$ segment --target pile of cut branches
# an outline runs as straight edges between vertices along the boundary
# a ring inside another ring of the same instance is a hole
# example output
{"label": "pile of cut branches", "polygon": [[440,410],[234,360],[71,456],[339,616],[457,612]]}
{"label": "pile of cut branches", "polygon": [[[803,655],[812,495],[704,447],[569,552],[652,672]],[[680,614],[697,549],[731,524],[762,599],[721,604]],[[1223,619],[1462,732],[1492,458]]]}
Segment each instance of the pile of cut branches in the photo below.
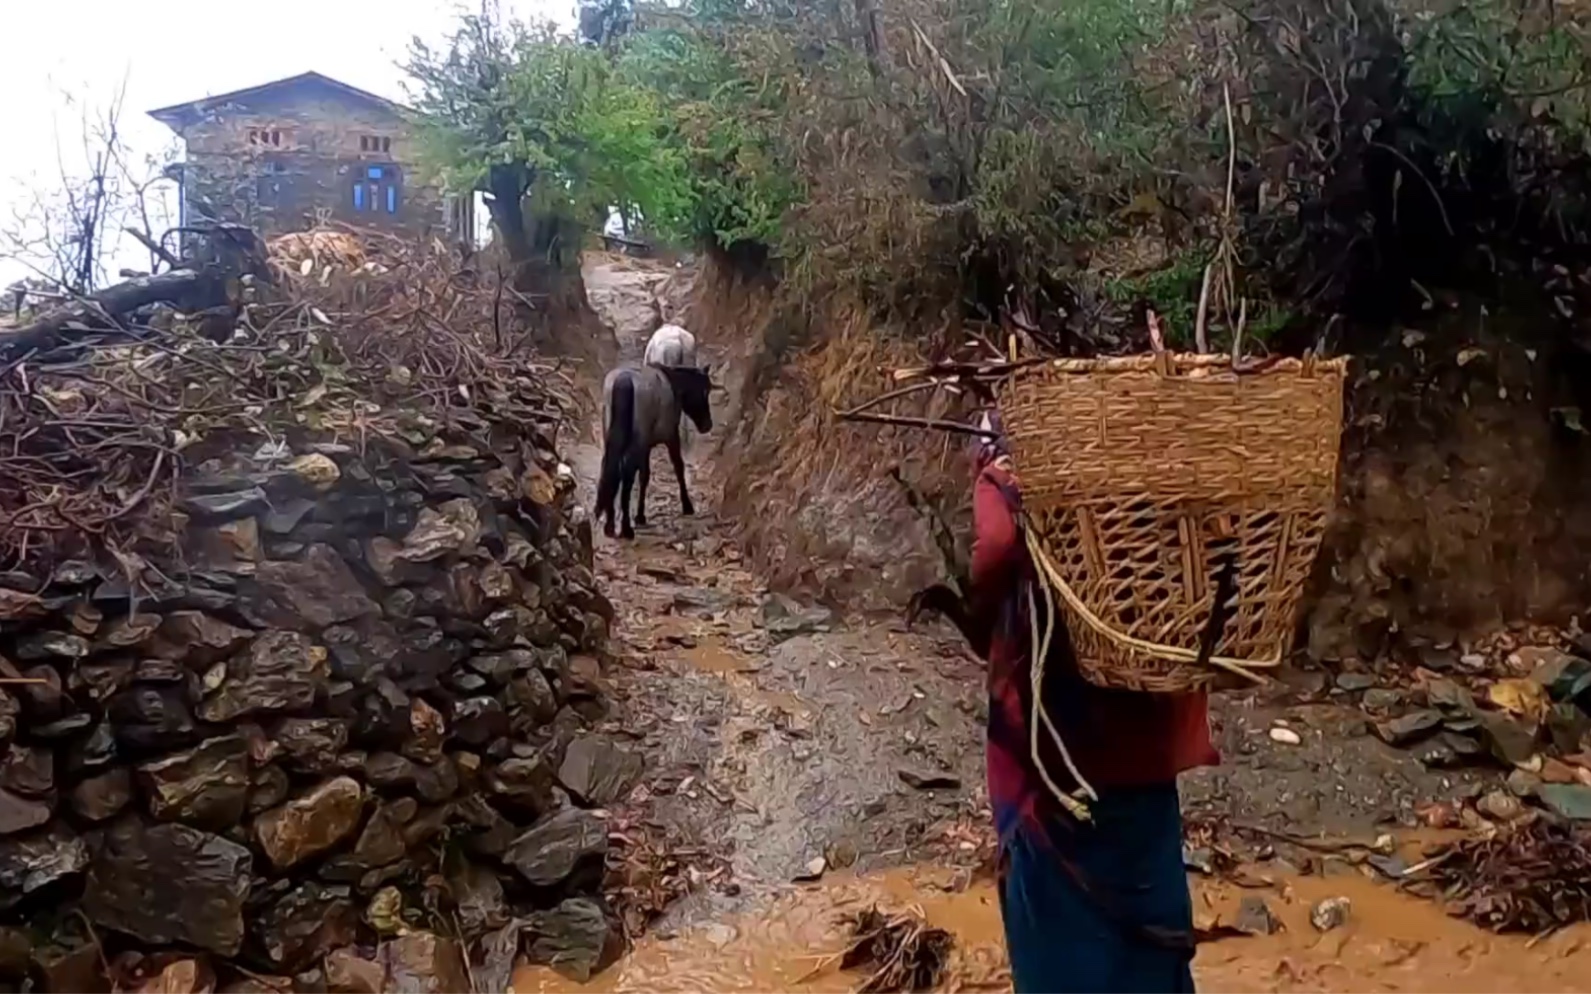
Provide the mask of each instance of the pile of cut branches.
{"label": "pile of cut branches", "polygon": [[[108,288],[27,326],[0,334],[0,567],[43,581],[65,560],[111,557],[130,575],[170,555],[183,524],[181,481],[239,468],[255,472],[309,444],[363,447],[380,438],[420,458],[469,445],[483,451],[512,442],[493,429],[509,423],[543,435],[550,450],[573,397],[552,367],[537,362],[525,342],[505,333],[500,289],[478,283],[440,247],[342,236],[294,236],[268,255],[257,245],[249,261],[226,268],[198,264]],[[250,466],[233,466],[242,452]]]}
{"label": "pile of cut branches", "polygon": [[857,989],[860,994],[890,994],[894,992],[921,992],[936,989],[944,975],[955,940],[947,930],[929,926],[919,908],[886,915],[875,907],[858,914],[851,921],[852,941],[840,959],[841,970],[866,970],[867,976]]}
{"label": "pile of cut branches", "polygon": [[1488,837],[1468,839],[1456,844],[1431,865],[1434,878],[1442,888],[1449,912],[1497,932],[1543,933],[1591,919],[1591,829],[1539,817]]}

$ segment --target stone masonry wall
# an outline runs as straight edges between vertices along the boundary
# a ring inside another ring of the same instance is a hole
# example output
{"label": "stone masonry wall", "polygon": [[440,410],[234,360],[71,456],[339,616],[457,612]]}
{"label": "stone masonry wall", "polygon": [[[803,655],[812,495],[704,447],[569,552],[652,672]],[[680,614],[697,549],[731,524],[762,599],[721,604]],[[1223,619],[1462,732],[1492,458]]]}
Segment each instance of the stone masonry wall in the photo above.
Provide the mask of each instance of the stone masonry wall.
{"label": "stone masonry wall", "polygon": [[263,451],[202,462],[186,483],[176,519],[184,562],[150,570],[145,562],[65,562],[47,579],[0,574],[0,678],[0,734],[0,989],[109,990],[106,963],[120,985],[178,969],[261,990],[248,976],[288,978],[295,989],[463,990],[469,940],[494,932],[498,946],[518,944],[580,976],[611,952],[616,937],[598,892],[608,832],[598,809],[628,789],[639,761],[581,733],[585,720],[601,715],[600,660],[613,611],[592,578],[590,526],[572,506],[573,481],[549,445],[536,444],[524,459],[434,440],[413,450],[390,438],[359,452],[346,445],[301,446],[296,458]]}

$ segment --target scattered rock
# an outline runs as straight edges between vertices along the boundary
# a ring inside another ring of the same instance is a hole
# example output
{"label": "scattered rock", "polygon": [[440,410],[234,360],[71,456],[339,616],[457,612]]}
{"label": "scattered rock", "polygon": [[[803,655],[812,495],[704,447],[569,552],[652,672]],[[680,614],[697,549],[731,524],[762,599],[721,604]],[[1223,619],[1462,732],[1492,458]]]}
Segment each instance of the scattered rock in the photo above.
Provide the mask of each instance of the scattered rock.
{"label": "scattered rock", "polygon": [[1403,702],[1403,694],[1395,690],[1384,688],[1373,688],[1365,691],[1361,698],[1361,705],[1365,710],[1380,713],[1387,713],[1399,707]]}
{"label": "scattered rock", "polygon": [[275,968],[288,972],[296,972],[331,949],[348,945],[355,940],[358,916],[348,887],[326,886],[312,881],[301,884],[270,905],[252,925],[251,938],[258,943],[266,958]]}
{"label": "scattered rock", "polygon": [[45,824],[50,818],[52,811],[50,805],[44,801],[28,799],[6,790],[0,789],[0,837],[21,833]]}
{"label": "scattered rock", "polygon": [[803,866],[801,871],[793,877],[791,881],[800,883],[809,882],[816,882],[822,879],[828,868],[828,861],[825,856],[819,855],[807,861]]}
{"label": "scattered rock", "polygon": [[316,490],[323,492],[333,487],[341,476],[341,472],[336,462],[324,454],[310,453],[296,458],[288,464],[287,469]]}
{"label": "scattered rock", "polygon": [[1591,820],[1591,786],[1580,784],[1542,784],[1536,791],[1537,798],[1550,810],[1562,817],[1577,821]]}
{"label": "scattered rock", "polygon": [[57,994],[110,994],[113,986],[104,971],[103,950],[96,944],[85,941],[69,945],[53,944],[35,950],[33,956],[34,970],[42,979],[43,990]]}
{"label": "scattered rock", "polygon": [[210,722],[228,722],[244,715],[272,711],[307,709],[314,703],[317,694],[324,691],[329,675],[326,650],[313,644],[301,634],[288,631],[269,631],[258,636],[244,652],[235,655],[225,664],[219,664],[204,676],[208,696],[199,706],[199,715]]}
{"label": "scattered rock", "polygon": [[1513,793],[1503,790],[1494,790],[1486,793],[1476,803],[1476,809],[1484,815],[1495,820],[1505,822],[1513,820],[1522,814],[1524,809],[1519,799]]}
{"label": "scattered rock", "polygon": [[329,545],[317,543],[307,549],[301,561],[270,560],[259,564],[252,579],[243,585],[239,605],[248,621],[265,628],[310,628],[317,630],[379,613],[380,608],[365,592],[341,556]]}
{"label": "scattered rock", "polygon": [[644,769],[644,759],[639,753],[625,749],[603,736],[589,735],[570,741],[558,772],[558,780],[574,795],[587,804],[599,806],[614,803],[627,794]]}
{"label": "scattered rock", "polygon": [[145,753],[183,748],[194,743],[201,736],[188,705],[188,696],[185,687],[134,685],[112,697],[108,703],[107,712],[116,742],[134,752]]}
{"label": "scattered rock", "polygon": [[1475,709],[1475,703],[1469,691],[1452,679],[1438,678],[1427,681],[1426,687],[1426,698],[1429,705],[1454,714],[1467,715]]}
{"label": "scattered rock", "polygon": [[286,755],[286,765],[299,771],[311,774],[325,774],[335,770],[339,753],[345,748],[348,739],[349,727],[346,721],[333,718],[286,718],[278,724],[273,737]]}
{"label": "scattered rock", "polygon": [[546,677],[540,670],[532,669],[517,676],[508,683],[508,691],[512,701],[525,711],[535,724],[539,725],[552,720],[558,712],[558,699]]}
{"label": "scattered rock", "polygon": [[510,919],[505,901],[503,886],[496,871],[468,860],[461,860],[449,875],[448,879],[463,935],[476,935],[503,927]]}
{"label": "scattered rock", "polygon": [[9,907],[40,888],[69,875],[81,872],[89,865],[89,853],[82,840],[63,825],[58,824],[27,835],[16,835],[0,838],[0,909]]}
{"label": "scattered rock", "polygon": [[415,767],[414,789],[421,799],[431,803],[440,803],[452,796],[459,790],[460,780],[454,763],[448,757],[443,757],[434,763]]}
{"label": "scattered rock", "polygon": [[90,822],[105,821],[118,813],[132,800],[133,786],[131,772],[126,767],[116,767],[104,773],[84,779],[72,788],[67,797],[70,808],[80,817]]}
{"label": "scattered rock", "polygon": [[1326,932],[1342,926],[1349,920],[1351,909],[1351,901],[1346,897],[1338,896],[1325,899],[1315,904],[1310,913],[1310,922],[1317,931]]}
{"label": "scattered rock", "polygon": [[1532,797],[1542,784],[1541,777],[1526,770],[1516,768],[1510,772],[1505,781],[1506,788],[1517,797]]}
{"label": "scattered rock", "polygon": [[916,790],[959,790],[962,785],[959,778],[952,776],[940,774],[921,775],[908,770],[897,770],[897,776],[904,784]]}
{"label": "scattered rock", "polygon": [[379,789],[401,789],[414,786],[416,776],[416,767],[412,761],[395,753],[379,752],[369,756],[364,767],[365,776],[371,785]]}
{"label": "scattered rock", "polygon": [[1352,672],[1345,672],[1337,675],[1335,682],[1336,688],[1350,693],[1363,691],[1375,686],[1376,678],[1371,674]]}
{"label": "scattered rock", "polygon": [[19,638],[15,644],[15,658],[27,661],[58,659],[78,660],[87,657],[92,649],[91,642],[79,635],[61,632],[43,632]]}
{"label": "scattered rock", "polygon": [[474,545],[480,535],[481,523],[479,512],[471,501],[461,498],[446,502],[436,509],[426,508],[422,510],[413,529],[405,538],[397,557],[409,563],[427,562],[449,554],[460,554]]}
{"label": "scattered rock", "polygon": [[1535,754],[1539,727],[1498,712],[1477,712],[1476,716],[1482,736],[1493,756],[1502,762],[1512,765],[1526,762]]}
{"label": "scattered rock", "polygon": [[1401,747],[1412,744],[1434,733],[1442,725],[1442,715],[1436,710],[1418,710],[1398,718],[1375,723],[1374,727],[1379,738],[1390,745]]}
{"label": "scattered rock", "polygon": [[1237,914],[1233,922],[1233,927],[1246,935],[1271,935],[1282,929],[1283,924],[1273,913],[1264,899],[1256,895],[1248,895],[1242,898]]}
{"label": "scattered rock", "polygon": [[138,766],[139,780],[147,797],[150,813],[159,820],[184,822],[205,829],[220,831],[236,824],[244,815],[250,784],[248,747],[241,735],[230,735],[207,740],[191,751],[176,754]]}
{"label": "scattered rock", "polygon": [[804,607],[782,594],[772,594],[762,603],[760,615],[762,626],[773,640],[780,641],[799,635],[830,630],[834,620],[833,612],[821,606]]}
{"label": "scattered rock", "polygon": [[322,784],[304,796],[262,814],[254,822],[254,832],[260,847],[278,870],[290,867],[337,844],[357,829],[363,805],[363,792],[358,782],[346,776],[340,776]]}
{"label": "scattered rock", "polygon": [[547,763],[539,756],[527,758],[512,757],[497,765],[486,778],[486,787],[498,800],[499,805],[513,813],[524,813],[533,818],[551,811],[555,804],[555,789],[557,781]]}
{"label": "scattered rock", "polygon": [[1297,732],[1289,728],[1278,726],[1269,729],[1269,736],[1271,740],[1282,744],[1295,746],[1301,744],[1301,738]]}
{"label": "scattered rock", "polygon": [[207,666],[234,653],[253,637],[253,633],[196,610],[174,611],[163,619],[150,648],[151,654],[159,658],[183,660],[196,667]]}
{"label": "scattered rock", "polygon": [[455,994],[471,990],[462,949],[455,940],[444,938],[429,932],[412,932],[380,944],[377,957],[384,970],[386,991],[390,994]]}
{"label": "scattered rock", "polygon": [[367,822],[354,847],[352,858],[356,865],[364,869],[380,867],[401,860],[407,851],[402,829],[418,814],[418,804],[413,798],[400,798],[379,806]]}
{"label": "scattered rock", "polygon": [[116,822],[103,833],[91,857],[83,908],[93,922],[152,944],[184,943],[229,956],[238,953],[244,936],[243,907],[250,890],[251,857],[247,849],[224,838],[179,824],[145,825],[133,817]]}
{"label": "scattered rock", "polygon": [[441,713],[420,697],[411,699],[409,720],[410,734],[403,747],[403,754],[419,763],[433,763],[441,758],[443,744],[446,738],[446,723]]}
{"label": "scattered rock", "polygon": [[526,952],[530,962],[547,966],[579,983],[585,983],[617,954],[621,944],[619,937],[600,905],[588,898],[578,897],[565,900],[554,909],[535,913],[526,920],[522,941],[527,938]]}
{"label": "scattered rock", "polygon": [[1546,728],[1553,745],[1562,753],[1571,754],[1579,751],[1580,745],[1591,733],[1591,715],[1572,702],[1551,705],[1546,712]]}
{"label": "scattered rock", "polygon": [[505,861],[516,869],[524,879],[534,886],[555,886],[570,876],[583,859],[605,856],[607,849],[607,826],[602,818],[588,811],[576,808],[565,808],[544,818],[514,840],[505,856]]}
{"label": "scattered rock", "polygon": [[1185,841],[1182,846],[1182,857],[1184,868],[1208,875],[1215,873],[1216,867],[1214,850],[1208,847],[1190,847]]}
{"label": "scattered rock", "polygon": [[328,990],[334,994],[384,994],[385,971],[379,963],[363,958],[352,948],[338,948],[328,953],[324,962],[324,971]]}

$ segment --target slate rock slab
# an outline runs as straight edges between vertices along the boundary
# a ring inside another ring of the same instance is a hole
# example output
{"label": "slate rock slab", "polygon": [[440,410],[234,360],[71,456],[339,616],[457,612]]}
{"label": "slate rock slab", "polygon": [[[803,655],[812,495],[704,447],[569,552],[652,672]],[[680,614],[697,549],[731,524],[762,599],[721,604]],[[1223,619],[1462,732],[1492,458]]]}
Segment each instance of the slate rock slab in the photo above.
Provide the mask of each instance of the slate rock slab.
{"label": "slate rock slab", "polygon": [[248,621],[261,627],[318,630],[359,618],[379,614],[381,609],[366,593],[342,557],[329,545],[319,543],[309,546],[301,560],[271,560],[259,564],[253,578],[241,587],[239,606]]}
{"label": "slate rock slab", "polygon": [[240,950],[245,932],[243,909],[250,890],[252,859],[248,849],[222,837],[179,824],[148,825],[135,818],[124,818],[108,828],[94,840],[83,907],[94,924],[125,933],[150,944],[185,943],[231,957]]}
{"label": "slate rock slab", "polygon": [[326,650],[313,644],[304,635],[289,631],[270,631],[261,634],[242,652],[235,655],[224,664],[224,673],[219,665],[204,678],[209,694],[199,706],[199,716],[210,722],[228,722],[247,714],[308,708],[330,680]]}
{"label": "slate rock slab", "polygon": [[0,909],[11,907],[36,890],[71,874],[82,872],[89,864],[89,852],[83,841],[63,824],[58,824],[35,833],[0,838]]}
{"label": "slate rock slab", "polygon": [[426,932],[414,932],[383,943],[378,950],[378,960],[387,976],[385,990],[391,994],[457,994],[471,990],[462,948],[457,941]]}
{"label": "slate rock slab", "polygon": [[587,804],[600,806],[614,803],[626,795],[643,772],[644,760],[640,753],[621,747],[607,737],[592,735],[577,738],[568,745],[559,769],[559,780],[569,791]]}
{"label": "slate rock slab", "polygon": [[138,768],[138,778],[153,816],[162,821],[179,821],[214,831],[223,830],[237,823],[245,811],[250,783],[248,747],[242,735],[228,735],[207,740],[192,750],[143,764]]}
{"label": "slate rock slab", "polygon": [[265,956],[276,968],[286,972],[296,972],[322,956],[329,950],[351,944],[356,938],[359,917],[348,887],[327,886],[311,881],[295,888],[267,907],[253,923],[250,937],[258,943]]}
{"label": "slate rock slab", "polygon": [[521,941],[531,962],[547,966],[577,982],[584,983],[616,956],[621,945],[618,935],[600,905],[590,898],[576,897],[567,899],[551,910],[534,913],[527,919]]}
{"label": "slate rock slab", "polygon": [[569,877],[583,859],[605,856],[607,849],[607,828],[605,820],[592,812],[576,808],[565,808],[539,821],[513,841],[504,857],[505,861],[516,869],[524,879],[534,886],[555,886]]}
{"label": "slate rock slab", "polygon": [[350,835],[358,827],[364,800],[361,785],[350,777],[340,776],[318,786],[305,795],[263,813],[254,822],[255,837],[262,850],[277,869],[286,869],[332,847]]}

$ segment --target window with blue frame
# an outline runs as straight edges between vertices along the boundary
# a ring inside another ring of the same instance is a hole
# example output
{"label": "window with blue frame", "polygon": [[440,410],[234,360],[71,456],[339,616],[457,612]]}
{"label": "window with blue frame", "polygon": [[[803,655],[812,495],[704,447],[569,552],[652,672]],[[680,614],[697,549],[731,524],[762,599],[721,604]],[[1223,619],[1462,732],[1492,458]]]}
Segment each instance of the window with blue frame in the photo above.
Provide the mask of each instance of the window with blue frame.
{"label": "window with blue frame", "polygon": [[390,215],[397,215],[401,199],[399,189],[399,171],[394,166],[363,166],[363,175],[353,184],[352,195],[353,208],[355,212],[386,213]]}

